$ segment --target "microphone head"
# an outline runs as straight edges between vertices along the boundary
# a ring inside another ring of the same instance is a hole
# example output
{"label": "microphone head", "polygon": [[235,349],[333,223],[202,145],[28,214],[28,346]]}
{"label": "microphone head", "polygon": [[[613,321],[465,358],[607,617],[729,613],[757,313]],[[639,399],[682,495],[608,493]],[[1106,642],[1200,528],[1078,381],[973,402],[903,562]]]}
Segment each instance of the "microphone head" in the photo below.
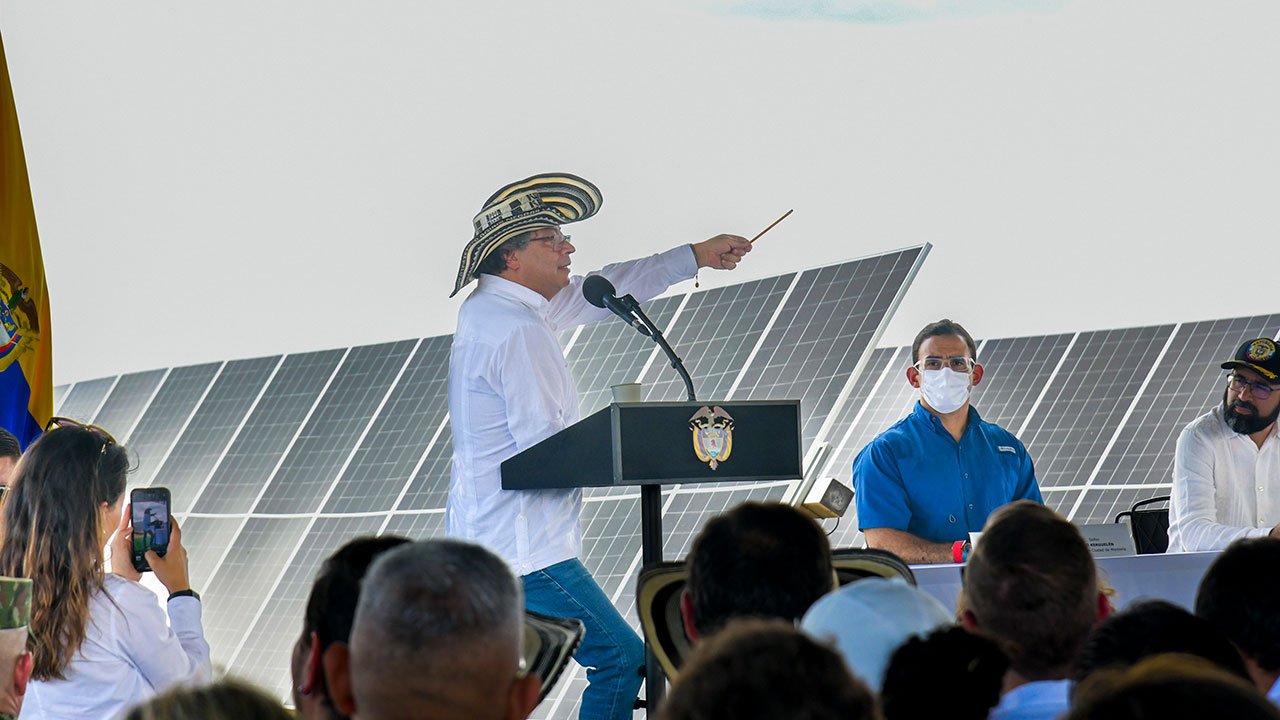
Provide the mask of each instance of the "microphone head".
{"label": "microphone head", "polygon": [[600,275],[590,275],[585,278],[582,288],[584,297],[591,305],[601,308],[605,307],[604,298],[608,296],[616,296],[616,290],[608,279]]}

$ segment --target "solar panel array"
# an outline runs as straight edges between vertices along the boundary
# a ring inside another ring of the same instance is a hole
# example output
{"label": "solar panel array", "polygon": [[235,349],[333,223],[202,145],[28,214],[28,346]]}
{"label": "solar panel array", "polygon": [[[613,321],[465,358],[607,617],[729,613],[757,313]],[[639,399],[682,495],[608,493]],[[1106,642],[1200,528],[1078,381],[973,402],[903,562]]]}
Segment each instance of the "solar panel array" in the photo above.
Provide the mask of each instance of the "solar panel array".
{"label": "solar panel array", "polygon": [[[300,630],[303,606],[318,564],[340,544],[357,535],[387,533],[425,539],[443,535],[451,448],[445,396],[450,335],[384,344],[205,364],[81,382],[55,390],[57,413],[106,426],[137,455],[139,466],[130,484],[169,486],[190,557],[192,581],[204,597],[204,625],[216,665],[265,685],[287,698],[289,651]],[[854,390],[866,361],[929,248],[921,246],[845,263],[658,299],[646,308],[687,362],[702,399],[800,399],[805,447],[817,447],[833,434],[833,422]],[[612,383],[642,382],[647,400],[682,400],[683,388],[655,346],[621,322],[602,322],[564,332],[565,357],[579,385],[583,416],[607,404]],[[638,487],[588,490],[583,513],[584,563],[634,624],[631,591],[640,560]],[[795,481],[749,486],[690,486],[669,488],[663,499],[667,557],[681,556],[706,518],[746,499],[781,499],[793,489]],[[580,668],[563,679],[534,717],[574,717],[585,680]]]}

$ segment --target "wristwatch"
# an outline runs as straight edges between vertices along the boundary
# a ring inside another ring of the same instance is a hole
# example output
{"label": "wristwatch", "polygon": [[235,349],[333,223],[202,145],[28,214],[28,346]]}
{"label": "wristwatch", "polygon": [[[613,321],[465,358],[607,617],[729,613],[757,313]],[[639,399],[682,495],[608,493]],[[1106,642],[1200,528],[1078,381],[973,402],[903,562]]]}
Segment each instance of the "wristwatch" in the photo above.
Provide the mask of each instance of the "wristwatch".
{"label": "wristwatch", "polygon": [[171,593],[168,598],[170,601],[178,597],[192,597],[200,601],[200,596],[194,589],[186,589]]}

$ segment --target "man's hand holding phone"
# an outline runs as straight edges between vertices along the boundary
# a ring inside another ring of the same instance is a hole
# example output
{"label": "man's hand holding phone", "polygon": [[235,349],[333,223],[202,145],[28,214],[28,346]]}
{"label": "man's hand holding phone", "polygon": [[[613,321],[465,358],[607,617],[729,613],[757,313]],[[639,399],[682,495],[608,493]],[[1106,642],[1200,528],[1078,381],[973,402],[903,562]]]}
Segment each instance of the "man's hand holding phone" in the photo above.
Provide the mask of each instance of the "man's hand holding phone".
{"label": "man's hand holding phone", "polygon": [[191,589],[189,578],[187,553],[181,542],[181,532],[176,518],[169,517],[171,533],[166,554],[162,557],[153,550],[147,550],[145,554],[147,562],[157,578],[171,594],[177,592]]}

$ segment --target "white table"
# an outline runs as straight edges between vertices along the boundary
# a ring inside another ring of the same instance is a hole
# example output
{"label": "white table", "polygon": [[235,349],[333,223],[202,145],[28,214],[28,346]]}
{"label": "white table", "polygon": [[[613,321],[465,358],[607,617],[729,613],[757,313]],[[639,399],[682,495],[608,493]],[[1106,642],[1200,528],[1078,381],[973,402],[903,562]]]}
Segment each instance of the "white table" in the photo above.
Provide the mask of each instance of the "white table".
{"label": "white table", "polygon": [[[1117,591],[1113,601],[1118,610],[1139,599],[1163,599],[1190,610],[1194,609],[1195,596],[1201,579],[1211,563],[1217,556],[1216,552],[1141,555],[1118,557],[1097,558],[1096,562],[1102,574]],[[912,565],[918,585],[954,611],[961,588],[961,564]]]}

